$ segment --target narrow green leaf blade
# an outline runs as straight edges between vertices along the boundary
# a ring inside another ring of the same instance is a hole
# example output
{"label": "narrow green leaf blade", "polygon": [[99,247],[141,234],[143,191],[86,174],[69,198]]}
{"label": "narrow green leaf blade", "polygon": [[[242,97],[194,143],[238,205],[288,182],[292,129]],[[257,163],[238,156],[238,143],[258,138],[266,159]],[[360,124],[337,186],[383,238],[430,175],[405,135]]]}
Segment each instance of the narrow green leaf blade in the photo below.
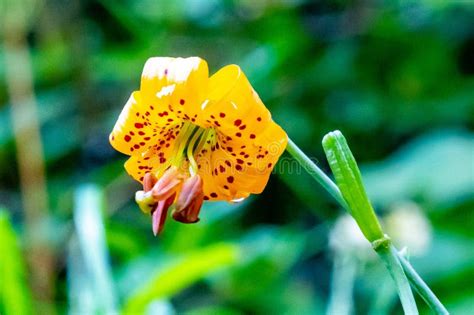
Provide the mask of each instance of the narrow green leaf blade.
{"label": "narrow green leaf blade", "polygon": [[77,236],[77,248],[70,252],[70,259],[76,254],[77,260],[73,262],[84,266],[77,266],[70,270],[82,270],[84,274],[85,279],[70,279],[70,283],[87,282],[86,285],[90,286],[93,291],[93,306],[90,306],[96,311],[109,314],[117,312],[117,302],[110,267],[108,253],[106,245],[104,223],[101,215],[102,201],[102,190],[94,184],[80,186],[76,191],[75,198],[74,220]]}
{"label": "narrow green leaf blade", "polygon": [[25,276],[25,264],[18,244],[18,240],[14,230],[9,221],[9,217],[5,209],[0,208],[0,251],[1,255],[0,262],[0,314],[13,314],[18,315],[31,314],[31,294],[28,287]]}
{"label": "narrow green leaf blade", "polygon": [[193,283],[219,268],[234,264],[238,258],[238,248],[233,244],[220,243],[201,249],[189,253],[176,263],[163,270],[146,283],[134,294],[129,298],[125,305],[124,314],[143,314],[150,302],[172,296]]}

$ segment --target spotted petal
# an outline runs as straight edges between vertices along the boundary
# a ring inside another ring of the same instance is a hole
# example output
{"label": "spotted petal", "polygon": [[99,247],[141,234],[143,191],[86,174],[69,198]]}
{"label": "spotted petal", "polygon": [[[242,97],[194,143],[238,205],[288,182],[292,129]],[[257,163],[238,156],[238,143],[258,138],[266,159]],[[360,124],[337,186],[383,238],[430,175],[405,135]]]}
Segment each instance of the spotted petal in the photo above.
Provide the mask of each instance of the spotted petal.
{"label": "spotted petal", "polygon": [[[238,66],[232,65],[224,68],[211,77],[208,98],[208,103],[204,110],[207,126],[216,130],[216,141],[204,148],[204,152],[200,152],[200,174],[205,180],[206,197],[210,197],[211,200],[233,200],[241,197],[245,197],[250,193],[260,193],[265,187],[271,172],[279,157],[285,149],[287,142],[287,135],[271,118],[270,114]],[[206,184],[211,181],[213,185]]]}
{"label": "spotted petal", "polygon": [[208,82],[208,67],[206,61],[198,57],[182,58],[156,57],[148,59],[146,63],[142,74],[141,85],[141,90],[144,94],[148,102],[153,102],[157,99],[165,97],[166,109],[175,114],[179,119],[197,124],[201,124],[201,105],[205,98]]}

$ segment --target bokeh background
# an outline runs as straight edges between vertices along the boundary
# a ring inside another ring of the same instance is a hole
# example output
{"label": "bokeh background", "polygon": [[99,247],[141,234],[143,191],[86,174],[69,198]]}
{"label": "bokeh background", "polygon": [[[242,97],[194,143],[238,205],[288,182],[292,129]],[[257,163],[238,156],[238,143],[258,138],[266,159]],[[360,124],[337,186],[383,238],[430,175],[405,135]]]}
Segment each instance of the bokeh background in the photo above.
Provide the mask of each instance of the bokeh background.
{"label": "bokeh background", "polygon": [[[139,187],[123,170],[124,156],[112,150],[107,136],[130,93],[138,88],[142,66],[150,56],[201,56],[208,61],[212,73],[225,64],[239,63],[271,112],[293,140],[325,170],[329,171],[320,142],[325,133],[340,128],[359,162],[370,197],[383,223],[399,248],[406,247],[412,263],[453,314],[474,314],[474,193],[474,6],[472,1],[423,0],[419,1],[197,0],[166,1],[98,0],[0,0],[0,314],[114,314],[120,312],[143,314],[401,314],[401,307],[387,272],[351,221],[325,192],[300,169],[278,165],[264,192],[237,205],[222,203],[205,204],[199,225],[183,225],[169,220],[161,237],[152,237],[150,219],[142,214],[132,199]],[[423,301],[417,300],[423,314],[429,312]]]}

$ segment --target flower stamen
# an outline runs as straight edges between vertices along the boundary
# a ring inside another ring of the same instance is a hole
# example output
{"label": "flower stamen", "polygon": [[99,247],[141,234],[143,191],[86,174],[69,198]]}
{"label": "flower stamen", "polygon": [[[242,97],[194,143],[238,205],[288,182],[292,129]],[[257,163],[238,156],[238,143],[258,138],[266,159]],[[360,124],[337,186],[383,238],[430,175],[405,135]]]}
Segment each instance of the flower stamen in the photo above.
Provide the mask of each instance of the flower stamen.
{"label": "flower stamen", "polygon": [[205,134],[206,130],[202,128],[198,128],[194,134],[187,147],[187,157],[190,163],[189,171],[190,171],[191,176],[194,176],[197,172],[198,166],[196,161],[194,157],[194,147],[198,139],[202,138],[203,134]]}

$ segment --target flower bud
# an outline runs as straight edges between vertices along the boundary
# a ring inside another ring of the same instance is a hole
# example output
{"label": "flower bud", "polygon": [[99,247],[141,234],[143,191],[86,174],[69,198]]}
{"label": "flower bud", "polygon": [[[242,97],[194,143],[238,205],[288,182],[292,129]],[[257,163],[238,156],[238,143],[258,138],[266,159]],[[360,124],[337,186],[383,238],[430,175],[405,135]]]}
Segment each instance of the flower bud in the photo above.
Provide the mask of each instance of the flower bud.
{"label": "flower bud", "polygon": [[359,226],[365,237],[371,242],[385,239],[384,234],[367,195],[362,181],[362,177],[360,171],[353,155],[344,137],[340,131],[336,130],[327,134],[323,139],[323,147],[331,169],[334,175],[337,185],[341,192],[342,196],[347,203],[349,211]]}

